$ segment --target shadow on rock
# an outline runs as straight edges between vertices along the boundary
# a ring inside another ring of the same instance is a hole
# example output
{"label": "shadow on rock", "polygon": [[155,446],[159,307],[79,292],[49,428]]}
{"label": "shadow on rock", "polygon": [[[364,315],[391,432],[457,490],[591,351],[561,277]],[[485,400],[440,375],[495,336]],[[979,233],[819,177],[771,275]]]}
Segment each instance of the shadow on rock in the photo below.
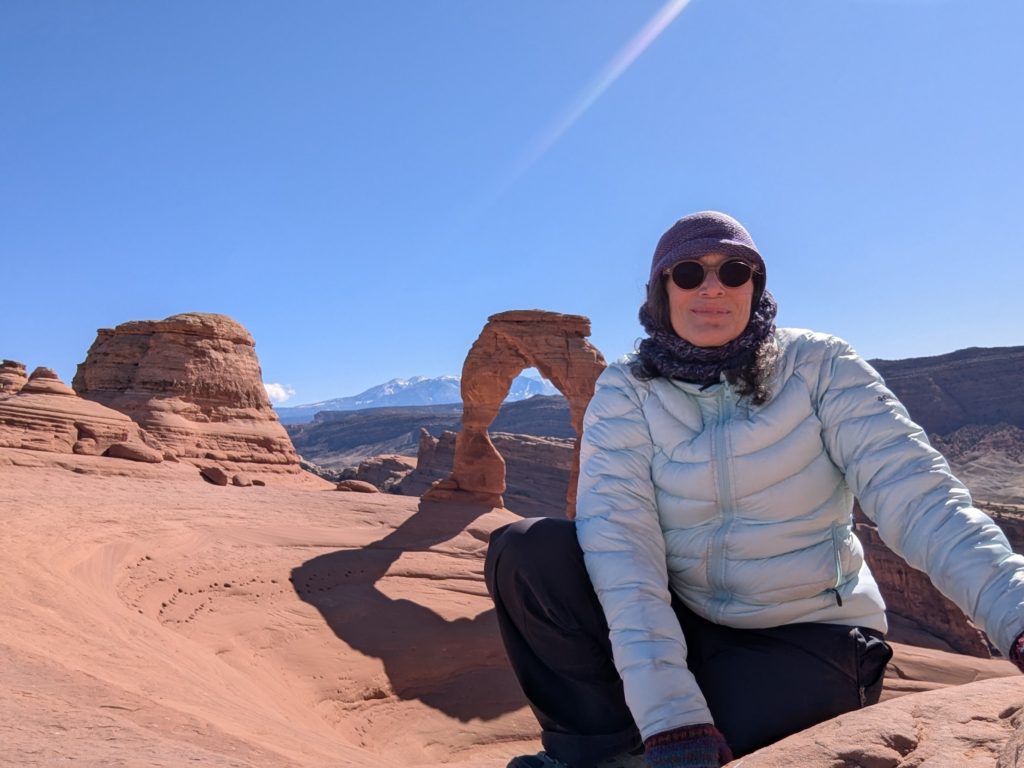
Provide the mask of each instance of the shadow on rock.
{"label": "shadow on rock", "polygon": [[[314,558],[292,570],[291,582],[299,598],[317,608],[339,639],[363,654],[381,659],[395,695],[404,700],[416,699],[463,722],[476,718],[488,720],[518,709],[526,704],[503,649],[493,608],[471,618],[447,620],[434,611],[409,599],[392,599],[378,589],[377,583],[405,551],[425,551],[456,536],[490,509],[476,506],[421,503],[417,512],[387,536],[358,550],[342,550]],[[481,580],[482,560],[466,558],[465,582]],[[421,576],[426,591],[441,583],[440,577],[425,572]],[[459,584],[459,577],[448,579],[448,585]]]}

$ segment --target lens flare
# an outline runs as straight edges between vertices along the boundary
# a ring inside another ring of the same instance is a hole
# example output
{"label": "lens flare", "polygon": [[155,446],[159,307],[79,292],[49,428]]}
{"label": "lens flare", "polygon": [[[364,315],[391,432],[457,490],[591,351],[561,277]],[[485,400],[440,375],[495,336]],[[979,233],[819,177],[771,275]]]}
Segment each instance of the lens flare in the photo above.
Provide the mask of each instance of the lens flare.
{"label": "lens flare", "polygon": [[668,0],[634,37],[625,45],[552,124],[549,128],[534,141],[524,153],[509,180],[509,184],[518,178],[537,162],[571,127],[656,39],[692,0]]}

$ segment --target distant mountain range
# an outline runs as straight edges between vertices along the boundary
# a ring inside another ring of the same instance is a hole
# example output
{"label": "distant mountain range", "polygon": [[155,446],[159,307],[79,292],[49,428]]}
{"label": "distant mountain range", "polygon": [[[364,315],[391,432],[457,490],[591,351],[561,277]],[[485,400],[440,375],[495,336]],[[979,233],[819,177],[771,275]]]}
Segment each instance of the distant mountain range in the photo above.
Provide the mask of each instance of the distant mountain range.
{"label": "distant mountain range", "polygon": [[[448,375],[435,378],[419,376],[408,379],[395,379],[369,389],[355,396],[343,397],[310,404],[288,407],[274,407],[282,424],[299,424],[312,422],[316,413],[323,411],[348,411],[386,407],[435,405],[461,403],[461,376]],[[507,401],[519,401],[538,395],[554,395],[559,394],[554,386],[539,377],[519,376],[514,379]]]}

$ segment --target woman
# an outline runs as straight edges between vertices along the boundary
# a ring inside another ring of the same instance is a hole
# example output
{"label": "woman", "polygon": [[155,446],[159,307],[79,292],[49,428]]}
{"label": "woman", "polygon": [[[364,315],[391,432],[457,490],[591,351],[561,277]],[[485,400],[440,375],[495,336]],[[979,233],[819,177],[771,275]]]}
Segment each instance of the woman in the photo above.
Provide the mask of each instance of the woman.
{"label": "woman", "polygon": [[508,655],[543,730],[544,752],[511,761],[518,768],[603,765],[712,767],[841,713],[878,702],[888,649],[884,604],[851,526],[854,496],[888,545],[931,578],[1021,668],[1024,623],[1024,558],[1013,554],[999,527],[972,506],[969,494],[873,369],[837,337],[774,326],[776,305],[766,287],[765,262],[742,225],[722,213],[704,212],[681,218],[658,242],[640,320],[648,334],[636,353],[603,372],[585,418],[576,521],[524,520],[494,532],[485,570]]}

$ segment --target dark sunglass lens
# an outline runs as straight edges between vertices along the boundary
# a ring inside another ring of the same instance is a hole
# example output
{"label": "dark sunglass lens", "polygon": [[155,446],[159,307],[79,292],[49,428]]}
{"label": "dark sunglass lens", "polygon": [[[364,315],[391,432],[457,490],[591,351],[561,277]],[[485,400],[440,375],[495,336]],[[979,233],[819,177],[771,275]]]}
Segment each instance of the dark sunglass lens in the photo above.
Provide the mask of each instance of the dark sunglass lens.
{"label": "dark sunglass lens", "polygon": [[740,260],[735,260],[723,263],[719,269],[719,278],[722,284],[727,287],[734,288],[744,285],[751,278],[753,271],[752,267],[744,261]]}
{"label": "dark sunglass lens", "polygon": [[703,283],[705,272],[703,266],[697,262],[693,261],[685,261],[677,264],[672,270],[671,276],[674,283],[680,288],[684,290],[692,290],[697,288]]}

